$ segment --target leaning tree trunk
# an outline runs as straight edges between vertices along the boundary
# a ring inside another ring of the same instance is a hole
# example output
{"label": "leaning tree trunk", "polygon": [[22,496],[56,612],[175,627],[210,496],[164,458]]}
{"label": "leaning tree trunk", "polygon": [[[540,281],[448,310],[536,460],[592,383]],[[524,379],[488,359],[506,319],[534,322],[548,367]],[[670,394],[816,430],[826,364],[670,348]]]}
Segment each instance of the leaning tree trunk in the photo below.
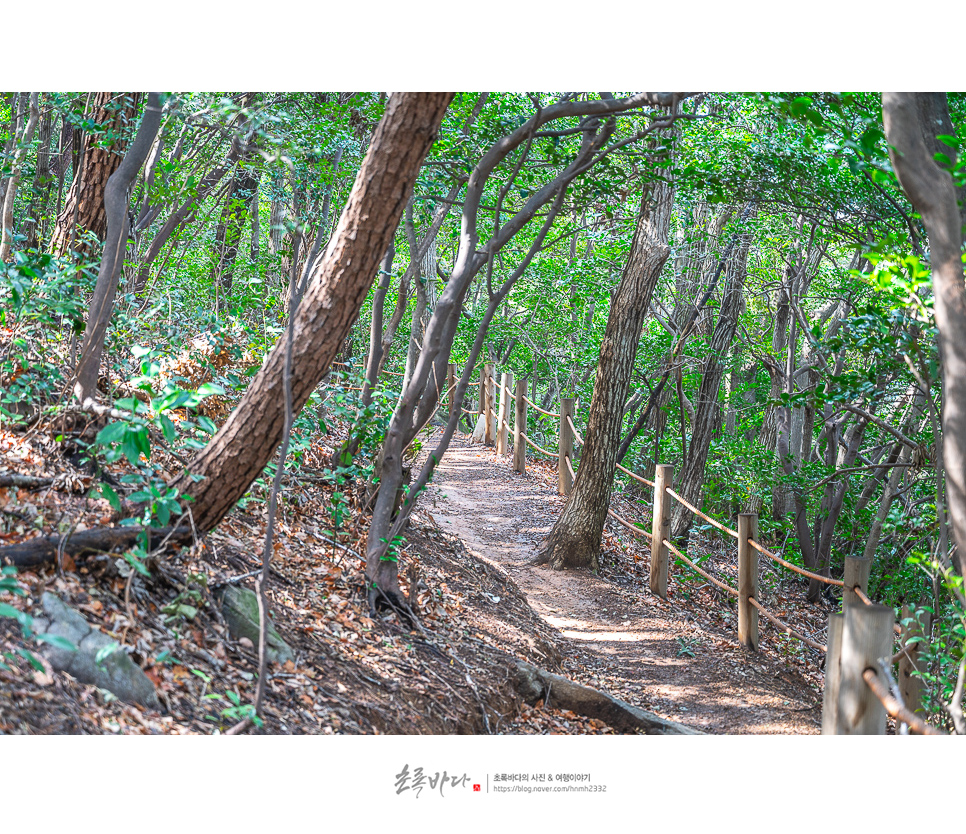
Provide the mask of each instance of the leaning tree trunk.
{"label": "leaning tree trunk", "polygon": [[[947,124],[949,119],[945,96],[941,94],[883,93],[883,119],[893,167],[905,192],[923,219],[928,234],[943,385],[942,437],[942,461],[945,472],[949,520],[957,547],[956,554],[960,573],[966,575],[966,290],[961,254],[964,207],[957,207],[957,195],[951,175],[936,163],[927,143],[936,143],[937,119],[923,119],[929,104]],[[956,157],[951,148],[942,146],[946,157]]]}
{"label": "leaning tree trunk", "polygon": [[[718,319],[713,330],[695,407],[696,412],[690,441],[680,480],[680,491],[684,498],[694,505],[699,502],[710,445],[717,423],[719,391],[724,372],[721,357],[726,355],[734,338],[743,297],[743,288],[747,273],[747,260],[751,239],[750,232],[742,235],[740,247],[728,267],[728,274]],[[681,504],[676,502],[672,511],[671,533],[674,538],[687,536],[694,516]]]}
{"label": "leaning tree trunk", "polygon": [[148,96],[140,127],[123,160],[108,182],[104,191],[104,199],[107,215],[107,236],[97,281],[91,303],[80,357],[75,373],[74,394],[81,403],[95,397],[99,367],[130,231],[129,196],[131,188],[150,150],[160,126],[161,116],[160,93],[152,92]]}
{"label": "leaning tree trunk", "polygon": [[584,445],[573,491],[558,520],[541,549],[537,562],[548,563],[553,569],[574,568],[598,569],[600,544],[618,459],[624,408],[645,314],[664,264],[670,253],[668,242],[673,190],[667,183],[656,183],[644,191],[631,252],[620,283],[614,294],[600,353]]}
{"label": "leaning tree trunk", "polygon": [[[108,180],[121,164],[125,142],[120,138],[128,135],[128,126],[134,119],[138,111],[141,97],[141,93],[124,93],[98,92],[93,99],[94,119],[100,127],[118,137],[110,148],[100,147],[101,136],[89,132],[85,137],[81,164],[75,174],[67,196],[64,208],[58,216],[50,247],[53,254],[67,254],[72,240],[79,241],[83,232],[90,232],[100,241],[104,241],[107,231],[107,214],[104,199],[104,193]],[[80,251],[87,251],[84,242],[74,245]]]}
{"label": "leaning tree trunk", "polygon": [[[297,413],[323,377],[358,314],[376,274],[377,265],[390,243],[424,157],[431,145],[453,93],[398,93],[391,95],[324,258],[318,260],[294,321],[291,358],[293,411]],[[198,481],[186,474],[172,483],[192,499],[190,506],[195,525],[204,532],[213,528],[244,494],[270,460],[281,441],[285,419],[281,396],[285,358],[285,342],[278,342],[234,411],[205,449],[190,462],[188,470]]]}

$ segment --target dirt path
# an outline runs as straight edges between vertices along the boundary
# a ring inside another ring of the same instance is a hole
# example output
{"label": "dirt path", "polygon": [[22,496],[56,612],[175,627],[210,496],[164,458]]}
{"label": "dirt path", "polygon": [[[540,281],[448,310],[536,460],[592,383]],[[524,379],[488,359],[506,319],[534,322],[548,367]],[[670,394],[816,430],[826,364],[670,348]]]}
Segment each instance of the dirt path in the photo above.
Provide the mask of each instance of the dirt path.
{"label": "dirt path", "polygon": [[650,594],[644,582],[617,582],[582,571],[555,571],[530,565],[538,545],[551,528],[564,501],[535,476],[513,474],[508,458],[497,458],[491,450],[457,436],[444,457],[428,496],[433,516],[442,528],[461,537],[474,555],[503,567],[526,595],[531,607],[562,636],[561,650],[576,661],[567,672],[581,682],[601,688],[634,705],[710,733],[814,734],[820,730],[821,699],[812,686],[778,657],[764,652],[751,657],[740,649],[733,634],[705,629],[679,608]]}

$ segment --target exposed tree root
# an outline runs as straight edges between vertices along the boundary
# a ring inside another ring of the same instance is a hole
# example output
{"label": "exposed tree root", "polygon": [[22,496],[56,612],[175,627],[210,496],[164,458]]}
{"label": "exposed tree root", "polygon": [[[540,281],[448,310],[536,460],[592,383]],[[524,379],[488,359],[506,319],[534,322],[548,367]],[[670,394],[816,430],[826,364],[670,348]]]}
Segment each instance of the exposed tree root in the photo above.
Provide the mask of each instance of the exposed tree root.
{"label": "exposed tree root", "polygon": [[629,733],[640,730],[646,734],[670,734],[699,735],[704,734],[678,723],[663,719],[653,714],[632,706],[605,693],[573,682],[566,678],[546,671],[523,662],[517,662],[515,670],[515,681],[517,692],[529,703],[534,703],[541,698],[554,707],[566,709],[578,714],[603,721],[616,730]]}
{"label": "exposed tree root", "polygon": [[[56,561],[58,553],[79,556],[107,552],[119,547],[132,547],[144,528],[137,526],[133,527],[99,528],[72,533],[65,536],[41,536],[18,544],[0,547],[0,564],[10,564],[20,567],[31,567]],[[190,525],[176,528],[152,528],[149,533],[149,547],[157,547],[165,539],[173,543],[192,542],[194,533]]]}

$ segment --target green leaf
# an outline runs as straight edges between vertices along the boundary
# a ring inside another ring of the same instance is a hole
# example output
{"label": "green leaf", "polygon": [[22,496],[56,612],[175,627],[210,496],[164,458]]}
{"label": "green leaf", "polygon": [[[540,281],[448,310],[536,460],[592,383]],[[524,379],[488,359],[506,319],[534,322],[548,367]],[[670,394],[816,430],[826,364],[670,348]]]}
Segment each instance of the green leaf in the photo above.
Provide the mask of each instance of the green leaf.
{"label": "green leaf", "polygon": [[105,483],[102,483],[96,492],[109,502],[110,506],[116,511],[121,511],[121,503],[120,498],[114,489]]}
{"label": "green leaf", "polygon": [[178,408],[188,403],[192,400],[192,395],[188,392],[181,390],[177,390],[160,399],[154,407],[155,411],[160,412]]}
{"label": "green leaf", "polygon": [[206,433],[212,435],[216,433],[217,427],[213,421],[206,416],[200,415],[197,419],[199,428]]}
{"label": "green leaf", "polygon": [[95,663],[97,666],[101,666],[105,660],[120,649],[120,645],[116,642],[112,642],[98,650],[95,656]]}
{"label": "green leaf", "polygon": [[113,422],[108,425],[97,434],[95,441],[98,445],[107,446],[111,445],[121,440],[125,435],[128,428],[128,424],[124,422]]}
{"label": "green leaf", "polygon": [[166,440],[170,443],[175,443],[177,439],[177,430],[172,420],[166,414],[160,414],[158,420],[161,426],[162,432]]}
{"label": "green leaf", "polygon": [[139,466],[141,451],[133,433],[127,433],[120,449],[132,466]]}
{"label": "green leaf", "polygon": [[212,396],[225,394],[224,388],[219,384],[208,382],[210,383],[205,383],[198,388],[196,392],[197,401],[200,401],[205,398]]}
{"label": "green leaf", "polygon": [[51,645],[57,648],[67,651],[77,651],[77,647],[73,642],[62,636],[46,633],[39,633],[35,635],[37,640]]}
{"label": "green leaf", "polygon": [[128,411],[136,412],[140,404],[138,399],[134,397],[118,399],[115,404],[117,408]]}
{"label": "green leaf", "polygon": [[28,661],[32,668],[39,672],[45,672],[45,669],[42,663],[30,652],[24,649],[18,648],[15,650],[19,655]]}

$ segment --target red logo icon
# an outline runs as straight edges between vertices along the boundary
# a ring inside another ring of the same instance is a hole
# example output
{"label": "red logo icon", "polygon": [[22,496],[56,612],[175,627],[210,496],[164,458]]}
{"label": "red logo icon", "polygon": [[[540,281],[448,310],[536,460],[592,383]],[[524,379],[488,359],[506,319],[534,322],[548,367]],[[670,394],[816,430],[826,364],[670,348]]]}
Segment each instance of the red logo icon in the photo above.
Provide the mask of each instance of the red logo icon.
{"label": "red logo icon", "polygon": [[481,791],[481,785],[479,784],[474,784],[473,787],[474,792],[478,792]]}

